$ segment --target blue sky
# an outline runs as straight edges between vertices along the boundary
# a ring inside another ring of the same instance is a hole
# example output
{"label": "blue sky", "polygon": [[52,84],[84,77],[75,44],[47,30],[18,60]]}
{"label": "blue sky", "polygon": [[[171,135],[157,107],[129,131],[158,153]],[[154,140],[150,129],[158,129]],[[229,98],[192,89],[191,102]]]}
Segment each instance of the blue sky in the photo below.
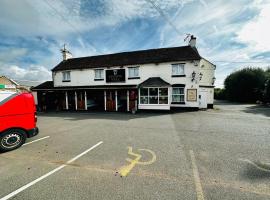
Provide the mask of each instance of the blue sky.
{"label": "blue sky", "polygon": [[248,66],[265,67],[270,66],[270,0],[264,0],[208,0],[84,0],[0,0],[0,75],[5,75],[17,80],[42,81],[51,79],[51,69],[62,60],[60,50],[65,42],[74,57],[87,56],[117,52],[144,49],[188,45],[184,40],[186,33],[194,34],[197,38],[197,47],[201,55],[217,65],[216,76],[216,86],[222,87],[224,78],[233,71]]}

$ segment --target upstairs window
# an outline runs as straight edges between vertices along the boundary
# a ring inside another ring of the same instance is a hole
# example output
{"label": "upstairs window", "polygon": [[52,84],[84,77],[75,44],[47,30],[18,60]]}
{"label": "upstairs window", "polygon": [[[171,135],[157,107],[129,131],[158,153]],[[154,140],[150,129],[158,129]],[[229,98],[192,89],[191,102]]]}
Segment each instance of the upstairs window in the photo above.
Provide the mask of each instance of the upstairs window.
{"label": "upstairs window", "polygon": [[71,81],[70,72],[71,71],[66,71],[62,72],[62,81],[65,82],[70,82]]}
{"label": "upstairs window", "polygon": [[183,103],[185,102],[184,97],[184,87],[179,87],[177,88],[172,88],[172,103]]}
{"label": "upstairs window", "polygon": [[104,70],[102,69],[95,69],[95,80],[104,80]]}
{"label": "upstairs window", "polygon": [[177,76],[175,77],[180,76],[184,76],[185,75],[184,70],[184,64],[172,64],[172,76]]}
{"label": "upstairs window", "polygon": [[139,67],[129,67],[128,70],[128,78],[130,79],[134,79],[139,78]]}

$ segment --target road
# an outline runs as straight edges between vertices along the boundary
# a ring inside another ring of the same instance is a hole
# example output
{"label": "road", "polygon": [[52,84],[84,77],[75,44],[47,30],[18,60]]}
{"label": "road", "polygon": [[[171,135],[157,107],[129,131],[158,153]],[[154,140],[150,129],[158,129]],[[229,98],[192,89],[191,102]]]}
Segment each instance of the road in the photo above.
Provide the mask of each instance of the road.
{"label": "road", "polygon": [[139,113],[135,115],[124,113],[48,113],[39,115],[38,122],[40,133],[37,137],[27,140],[27,142],[35,141],[14,151],[0,154],[0,200],[9,199],[81,199],[126,199],[195,199],[199,200],[208,199],[270,199],[270,172],[259,169],[251,164],[256,161],[270,163],[269,153],[270,129],[270,108],[259,107],[254,105],[229,104],[225,102],[218,102],[213,110],[189,112],[185,111],[170,113]]}

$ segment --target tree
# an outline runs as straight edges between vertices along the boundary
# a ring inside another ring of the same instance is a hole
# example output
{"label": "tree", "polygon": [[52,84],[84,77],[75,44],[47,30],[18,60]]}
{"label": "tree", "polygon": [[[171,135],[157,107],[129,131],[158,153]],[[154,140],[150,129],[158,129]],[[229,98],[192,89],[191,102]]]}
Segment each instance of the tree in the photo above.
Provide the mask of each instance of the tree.
{"label": "tree", "polygon": [[225,93],[225,89],[219,88],[215,88],[214,91],[214,99],[221,100],[225,100],[226,98]]}
{"label": "tree", "polygon": [[250,68],[245,68],[232,73],[226,78],[224,82],[226,97],[228,100],[240,102],[254,102],[258,100],[263,100],[263,95],[265,88],[265,83],[267,79],[267,77],[265,71],[259,68],[254,68],[248,67]]}
{"label": "tree", "polygon": [[264,102],[268,103],[266,102],[270,103],[270,67],[265,71],[266,75],[265,87],[264,94]]}

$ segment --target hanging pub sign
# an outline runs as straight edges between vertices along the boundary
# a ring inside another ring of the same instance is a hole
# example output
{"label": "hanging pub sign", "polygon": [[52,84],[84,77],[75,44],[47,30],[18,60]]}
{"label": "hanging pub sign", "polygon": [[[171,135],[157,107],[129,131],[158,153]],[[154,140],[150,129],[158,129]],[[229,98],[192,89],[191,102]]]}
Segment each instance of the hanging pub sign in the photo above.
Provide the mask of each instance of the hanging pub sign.
{"label": "hanging pub sign", "polygon": [[108,83],[121,82],[125,82],[125,69],[113,69],[111,70],[106,70],[106,82]]}
{"label": "hanging pub sign", "polygon": [[197,101],[197,89],[187,89],[187,101]]}

